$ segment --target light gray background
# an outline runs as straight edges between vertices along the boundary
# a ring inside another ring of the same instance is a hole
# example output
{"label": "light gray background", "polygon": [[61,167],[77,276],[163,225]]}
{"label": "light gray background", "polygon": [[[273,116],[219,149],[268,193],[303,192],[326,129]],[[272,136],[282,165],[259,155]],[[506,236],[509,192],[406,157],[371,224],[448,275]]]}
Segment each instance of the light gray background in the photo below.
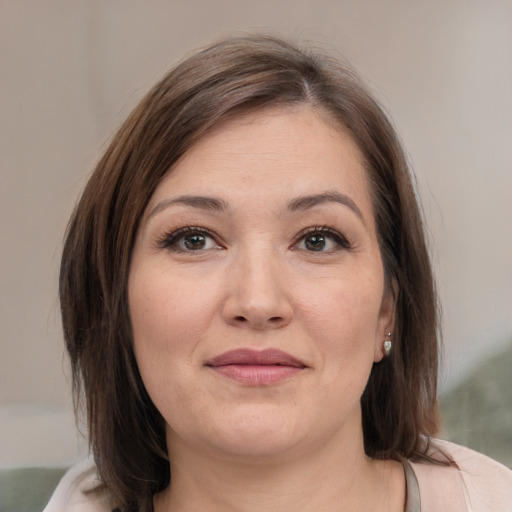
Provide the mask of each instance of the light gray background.
{"label": "light gray background", "polygon": [[170,1],[0,0],[0,220],[0,290],[0,466],[31,464],[65,464],[76,459],[79,445],[72,416],[67,365],[63,352],[57,296],[57,277],[62,237],[70,212],[90,170],[121,120],[162,73],[190,51],[222,36],[256,31],[270,32],[313,43],[345,57],[357,68],[392,115],[412,160],[429,228],[444,313],[445,358],[441,381],[442,389],[453,387],[472,367],[512,341],[512,8],[511,0],[346,0]]}

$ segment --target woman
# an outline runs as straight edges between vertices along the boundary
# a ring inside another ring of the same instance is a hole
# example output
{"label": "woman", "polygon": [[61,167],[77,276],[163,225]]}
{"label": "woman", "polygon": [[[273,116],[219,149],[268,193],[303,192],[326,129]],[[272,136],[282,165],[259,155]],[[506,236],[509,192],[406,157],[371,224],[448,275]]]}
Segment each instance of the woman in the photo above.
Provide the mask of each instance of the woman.
{"label": "woman", "polygon": [[512,499],[512,476],[506,468],[466,449],[431,439],[438,427],[436,396],[437,362],[437,300],[420,215],[403,152],[388,118],[354,75],[338,63],[266,36],[224,41],[194,55],[172,70],[142,101],[121,128],[95,170],[71,219],[63,254],[60,287],[64,332],[73,370],[76,398],[85,397],[94,465],[75,468],[64,478],[46,510],[141,511],[251,511],[255,510],[368,511],[506,510]]}

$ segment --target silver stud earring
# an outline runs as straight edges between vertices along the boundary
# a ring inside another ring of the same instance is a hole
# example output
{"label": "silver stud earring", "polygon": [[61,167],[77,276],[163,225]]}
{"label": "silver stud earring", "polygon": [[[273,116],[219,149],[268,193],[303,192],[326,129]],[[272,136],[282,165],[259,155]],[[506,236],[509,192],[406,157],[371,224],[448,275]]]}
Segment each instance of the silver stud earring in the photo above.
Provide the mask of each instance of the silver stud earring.
{"label": "silver stud earring", "polygon": [[[390,356],[389,355],[391,351],[392,345],[391,339],[388,339],[383,342],[383,346],[384,352],[386,356]],[[391,333],[387,333],[386,337],[389,338],[391,338]]]}

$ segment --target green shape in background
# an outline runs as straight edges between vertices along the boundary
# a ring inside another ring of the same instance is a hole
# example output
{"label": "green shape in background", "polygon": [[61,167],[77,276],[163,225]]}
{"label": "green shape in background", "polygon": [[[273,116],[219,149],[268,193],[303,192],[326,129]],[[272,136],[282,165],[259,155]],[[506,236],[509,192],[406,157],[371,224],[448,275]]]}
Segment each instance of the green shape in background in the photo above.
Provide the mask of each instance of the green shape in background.
{"label": "green shape in background", "polygon": [[67,469],[63,468],[29,467],[22,468],[4,468],[0,469],[0,512],[41,512],[47,504],[55,488]]}
{"label": "green shape in background", "polygon": [[476,367],[456,388],[442,396],[440,400],[442,423],[441,437],[468,447],[485,454],[507,466],[512,469],[512,344],[507,350],[485,361]]}

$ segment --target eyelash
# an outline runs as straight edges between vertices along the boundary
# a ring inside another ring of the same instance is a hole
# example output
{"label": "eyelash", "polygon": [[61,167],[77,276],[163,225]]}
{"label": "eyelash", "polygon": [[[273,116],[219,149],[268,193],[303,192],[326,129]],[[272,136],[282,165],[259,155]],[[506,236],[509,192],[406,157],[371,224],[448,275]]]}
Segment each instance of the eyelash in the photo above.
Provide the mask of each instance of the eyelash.
{"label": "eyelash", "polygon": [[[321,235],[328,235],[336,244],[338,246],[335,250],[343,249],[347,250],[351,249],[351,245],[347,238],[337,231],[328,226],[314,226],[302,230],[296,237],[293,246],[295,246],[304,239],[308,235],[320,234]],[[329,251],[320,251],[323,252],[331,252]]]}
{"label": "eyelash", "polygon": [[[215,241],[218,237],[209,230],[201,227],[191,226],[184,226],[166,234],[163,238],[157,241],[158,248],[166,249],[178,252],[197,252],[193,250],[189,250],[178,247],[177,242],[186,235],[201,235],[211,239],[220,247],[222,246]],[[298,233],[291,247],[294,248],[309,235],[319,234],[322,235],[328,235],[338,247],[333,250],[338,250],[343,249],[347,250],[351,249],[351,245],[346,237],[328,226],[313,226],[305,229]],[[331,251],[317,251],[320,252],[333,252]],[[307,251],[311,253],[316,251]]]}
{"label": "eyelash", "polygon": [[[192,250],[188,250],[178,247],[177,242],[186,235],[201,235],[209,238],[215,241],[217,237],[209,230],[201,227],[189,226],[184,226],[166,234],[161,240],[157,241],[157,245],[159,248],[166,249],[178,252],[196,252]],[[216,245],[220,247],[220,243]]]}

